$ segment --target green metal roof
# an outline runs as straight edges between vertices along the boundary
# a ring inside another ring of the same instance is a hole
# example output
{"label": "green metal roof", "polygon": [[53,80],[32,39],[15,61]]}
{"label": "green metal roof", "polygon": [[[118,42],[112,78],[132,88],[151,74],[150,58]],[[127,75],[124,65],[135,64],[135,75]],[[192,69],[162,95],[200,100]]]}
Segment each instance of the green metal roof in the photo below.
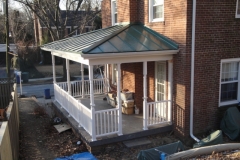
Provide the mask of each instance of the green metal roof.
{"label": "green metal roof", "polygon": [[176,50],[178,49],[178,45],[164,36],[145,26],[141,24],[131,24],[127,25],[118,25],[102,29],[97,30],[76,36],[53,42],[46,44],[41,47],[44,50],[55,50],[62,51],[79,53],[88,54],[114,53],[132,52],[153,51]]}

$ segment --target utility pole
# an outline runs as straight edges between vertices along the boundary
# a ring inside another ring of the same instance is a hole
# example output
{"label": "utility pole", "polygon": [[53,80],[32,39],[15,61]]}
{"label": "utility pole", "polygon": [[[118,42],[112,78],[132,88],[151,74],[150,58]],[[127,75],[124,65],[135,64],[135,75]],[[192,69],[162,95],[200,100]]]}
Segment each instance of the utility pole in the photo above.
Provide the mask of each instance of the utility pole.
{"label": "utility pole", "polygon": [[5,0],[5,23],[6,39],[6,68],[8,79],[10,79],[10,64],[9,49],[9,27],[8,12],[8,0]]}

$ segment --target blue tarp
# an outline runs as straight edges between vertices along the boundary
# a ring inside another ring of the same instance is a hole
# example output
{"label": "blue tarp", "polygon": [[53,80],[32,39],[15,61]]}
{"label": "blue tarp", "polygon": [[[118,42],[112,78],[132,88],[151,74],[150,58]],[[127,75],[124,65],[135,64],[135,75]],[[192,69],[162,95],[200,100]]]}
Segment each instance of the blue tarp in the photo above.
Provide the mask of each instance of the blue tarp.
{"label": "blue tarp", "polygon": [[57,158],[54,160],[97,160],[91,153],[87,152],[83,152],[83,153],[76,154],[66,157]]}

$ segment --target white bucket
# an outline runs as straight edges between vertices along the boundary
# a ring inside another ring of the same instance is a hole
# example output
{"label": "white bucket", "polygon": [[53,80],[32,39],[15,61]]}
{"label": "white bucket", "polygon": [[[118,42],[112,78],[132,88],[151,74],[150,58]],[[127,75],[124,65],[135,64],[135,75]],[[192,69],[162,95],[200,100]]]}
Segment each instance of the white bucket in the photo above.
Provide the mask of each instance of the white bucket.
{"label": "white bucket", "polygon": [[135,114],[139,114],[139,109],[135,109]]}

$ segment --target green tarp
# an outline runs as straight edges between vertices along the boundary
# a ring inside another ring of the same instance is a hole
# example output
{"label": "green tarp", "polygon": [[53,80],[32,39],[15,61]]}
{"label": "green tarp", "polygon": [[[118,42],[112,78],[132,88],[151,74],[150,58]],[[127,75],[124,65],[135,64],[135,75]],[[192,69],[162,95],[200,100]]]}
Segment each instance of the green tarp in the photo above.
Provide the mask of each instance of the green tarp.
{"label": "green tarp", "polygon": [[205,138],[201,140],[200,141],[200,142],[194,144],[193,147],[194,148],[196,148],[206,146],[219,144],[223,143],[222,131],[220,130],[218,130],[214,132],[210,134],[210,135]]}
{"label": "green tarp", "polygon": [[168,155],[173,154],[177,152],[182,151],[184,150],[184,146],[183,146],[182,142],[178,141],[179,142],[172,143],[165,145],[153,148],[146,150],[144,150],[140,151],[140,152],[137,157],[138,160],[153,160],[160,159],[160,156],[162,152],[166,153],[166,155]]}
{"label": "green tarp", "polygon": [[220,125],[220,127],[225,134],[232,140],[235,140],[239,137],[240,133],[240,113],[237,107],[232,107],[228,109],[225,113]]}

